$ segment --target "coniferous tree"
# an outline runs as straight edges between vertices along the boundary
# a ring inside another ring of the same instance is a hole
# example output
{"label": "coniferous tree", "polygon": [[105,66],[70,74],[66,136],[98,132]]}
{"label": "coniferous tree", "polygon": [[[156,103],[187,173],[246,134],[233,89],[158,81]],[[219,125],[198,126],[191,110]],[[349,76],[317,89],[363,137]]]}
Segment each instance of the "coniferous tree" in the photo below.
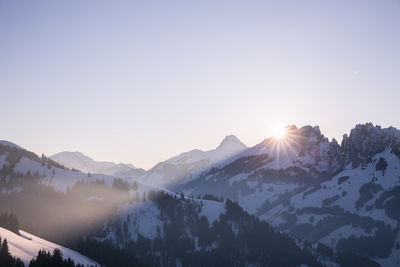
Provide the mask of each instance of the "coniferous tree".
{"label": "coniferous tree", "polygon": [[0,238],[0,266],[3,267],[24,267],[24,263],[21,260],[11,256],[9,249],[7,240],[5,238],[2,242],[1,236]]}
{"label": "coniferous tree", "polygon": [[66,259],[63,259],[63,255],[61,251],[58,249],[54,249],[53,253],[47,252],[43,250],[39,250],[37,257],[31,260],[29,264],[29,267],[85,267],[82,265],[77,263],[77,264],[71,259],[70,258]]}

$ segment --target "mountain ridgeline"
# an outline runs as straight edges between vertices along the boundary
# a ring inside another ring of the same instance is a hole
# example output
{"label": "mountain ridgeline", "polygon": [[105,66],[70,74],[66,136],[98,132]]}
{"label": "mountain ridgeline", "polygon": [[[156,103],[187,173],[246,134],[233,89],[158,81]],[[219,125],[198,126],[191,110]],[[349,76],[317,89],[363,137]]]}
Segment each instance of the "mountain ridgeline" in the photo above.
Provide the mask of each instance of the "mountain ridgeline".
{"label": "mountain ridgeline", "polygon": [[[0,142],[0,212],[12,212],[18,218],[21,228],[74,249],[103,265],[114,266],[106,251],[112,251],[128,262],[153,266],[300,266],[304,263],[308,266],[398,266],[400,262],[400,139],[400,131],[392,127],[386,129],[369,123],[356,126],[339,144],[335,139],[328,141],[318,127],[306,126],[300,128],[289,126],[284,139],[268,138],[253,147],[247,147],[234,136],[227,136],[216,149],[208,151],[194,150],[186,152],[158,164],[149,170],[131,176],[112,174],[102,171],[85,172],[82,163],[98,164],[80,155],[76,157],[41,157],[8,142]],[[67,168],[79,169],[84,172],[74,171]],[[116,266],[124,266],[121,261]]]}

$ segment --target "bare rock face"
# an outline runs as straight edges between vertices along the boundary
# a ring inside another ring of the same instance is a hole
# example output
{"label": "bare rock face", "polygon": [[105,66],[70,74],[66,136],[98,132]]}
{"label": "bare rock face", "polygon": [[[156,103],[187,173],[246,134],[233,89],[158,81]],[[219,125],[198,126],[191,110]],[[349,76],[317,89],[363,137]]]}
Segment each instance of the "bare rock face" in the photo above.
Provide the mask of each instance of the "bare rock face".
{"label": "bare rock face", "polygon": [[361,164],[366,164],[370,162],[373,156],[384,151],[385,149],[390,148],[392,149],[394,153],[400,156],[399,150],[400,144],[400,131],[397,129],[392,127],[386,128],[382,128],[379,126],[375,126],[370,123],[365,124],[359,124],[351,130],[350,135],[344,134],[341,148],[343,152],[344,160],[345,164],[351,163],[353,168],[357,167]]}

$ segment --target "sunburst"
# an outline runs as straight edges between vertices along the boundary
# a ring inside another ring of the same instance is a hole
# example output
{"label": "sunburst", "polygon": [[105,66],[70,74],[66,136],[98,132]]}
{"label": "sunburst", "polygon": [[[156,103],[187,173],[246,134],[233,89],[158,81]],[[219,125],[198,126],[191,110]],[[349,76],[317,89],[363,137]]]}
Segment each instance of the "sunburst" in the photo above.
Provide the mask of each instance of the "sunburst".
{"label": "sunburst", "polygon": [[273,128],[272,129],[272,136],[276,139],[281,139],[285,138],[285,137],[287,133],[287,127],[277,126]]}
{"label": "sunburst", "polygon": [[297,151],[296,147],[307,138],[299,134],[296,127],[293,124],[292,126],[280,127],[275,127],[270,130],[271,137],[266,139],[262,144],[254,158],[249,161],[248,164],[251,165],[258,160],[258,156],[268,154],[270,157],[275,159],[275,168],[281,168],[281,158],[288,158],[290,154],[297,154],[298,150]]}

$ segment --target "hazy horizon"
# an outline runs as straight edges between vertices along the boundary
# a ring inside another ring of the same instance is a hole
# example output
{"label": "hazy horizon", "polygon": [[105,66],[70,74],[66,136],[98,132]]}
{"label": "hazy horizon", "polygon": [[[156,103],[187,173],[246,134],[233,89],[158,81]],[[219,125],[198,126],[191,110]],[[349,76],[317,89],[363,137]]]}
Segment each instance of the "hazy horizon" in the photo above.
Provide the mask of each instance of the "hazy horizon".
{"label": "hazy horizon", "polygon": [[400,1],[255,1],[243,3],[239,1],[165,2],[151,3],[135,1],[122,1],[115,3],[104,1],[0,1],[0,91],[3,101],[0,107],[2,131],[0,138],[13,142],[39,154],[51,155],[63,151],[79,151],[99,161],[125,162],[147,169],[162,161],[185,151],[194,149],[209,150],[217,147],[225,136],[233,134],[248,146],[253,146],[272,134],[270,130],[278,125],[319,125],[322,133],[330,139],[335,138],[340,142],[343,134],[348,133],[356,124],[369,122],[386,127],[400,127],[400,120],[397,115],[400,96]]}
{"label": "hazy horizon", "polygon": [[[146,170],[150,169],[159,163],[175,156],[182,153],[197,149],[204,151],[212,150],[217,148],[221,143],[224,139],[230,135],[234,135],[243,143],[248,147],[252,147],[260,143],[266,138],[275,137],[271,133],[270,134],[258,142],[254,144],[247,144],[237,136],[234,134],[227,134],[225,137],[221,138],[219,142],[214,146],[209,145],[207,148],[203,148],[195,147],[182,151],[161,160],[148,167],[138,166],[131,162],[116,161],[112,159],[99,159],[94,157],[88,153],[86,153],[78,149],[76,150],[62,150],[49,154],[44,154],[49,157],[62,152],[78,152],[83,154],[91,158],[96,161],[101,162],[105,161],[109,162],[131,164],[138,168],[142,168]],[[340,138],[330,137],[326,136],[321,128],[320,129],[322,134],[331,141],[334,138],[340,145],[343,139],[343,135],[350,134],[350,130],[344,133]],[[43,152],[34,151],[18,143],[11,141],[13,140],[0,139],[0,141],[8,141],[15,144],[20,146],[25,149],[32,151],[39,155]],[[298,128],[305,126],[311,126],[315,127],[320,125],[294,125]],[[378,124],[372,123],[375,126],[381,126],[382,128],[393,127],[393,125],[387,126],[383,126]],[[356,123],[359,124],[371,123],[372,122],[366,122],[364,123]],[[292,126],[290,125],[284,125],[283,128],[287,126]]]}

